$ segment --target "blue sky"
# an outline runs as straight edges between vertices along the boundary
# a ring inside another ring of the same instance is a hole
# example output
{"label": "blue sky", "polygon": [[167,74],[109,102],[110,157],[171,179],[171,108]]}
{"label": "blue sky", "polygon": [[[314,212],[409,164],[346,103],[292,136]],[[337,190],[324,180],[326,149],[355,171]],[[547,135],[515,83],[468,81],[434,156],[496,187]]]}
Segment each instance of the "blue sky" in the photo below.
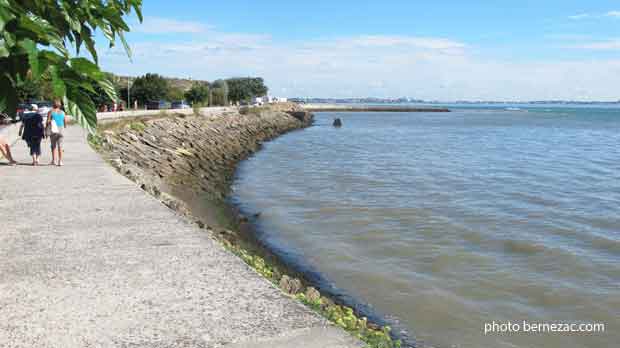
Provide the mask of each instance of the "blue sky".
{"label": "blue sky", "polygon": [[285,96],[347,97],[368,96],[405,96],[436,100],[470,99],[519,100],[549,99],[620,100],[620,9],[620,5],[610,1],[444,1],[352,1],[348,0],[303,2],[285,1],[175,1],[145,0],[143,9],[145,20],[141,25],[131,18],[132,32],[127,36],[135,53],[131,62],[116,48],[104,51],[101,61],[104,68],[115,73],[133,75],[155,72],[170,76],[210,80],[234,76],[264,76],[274,95]]}

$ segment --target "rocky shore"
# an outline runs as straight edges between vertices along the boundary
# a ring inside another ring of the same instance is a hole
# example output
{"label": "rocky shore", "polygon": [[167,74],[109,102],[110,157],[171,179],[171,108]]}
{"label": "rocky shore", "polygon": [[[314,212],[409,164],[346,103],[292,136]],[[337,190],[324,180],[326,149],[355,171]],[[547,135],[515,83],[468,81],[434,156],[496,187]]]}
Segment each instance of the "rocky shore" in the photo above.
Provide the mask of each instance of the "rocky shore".
{"label": "rocky shore", "polygon": [[[312,114],[290,104],[288,111],[283,111],[276,109],[248,109],[222,113],[218,115],[178,115],[170,117],[160,117],[130,120],[103,125],[100,134],[100,145],[105,157],[124,175],[141,185],[143,189],[158,197],[162,197],[177,210],[185,214],[191,213],[191,207],[203,204],[205,199],[212,203],[221,203],[228,195],[237,164],[251,154],[259,149],[262,143],[286,132],[309,126],[313,120]],[[216,225],[222,224],[212,216],[202,216],[206,223]],[[172,197],[182,198],[175,202]]]}
{"label": "rocky shore", "polygon": [[286,104],[267,108],[253,108],[226,110],[220,113],[203,112],[198,115],[177,114],[141,117],[107,122],[100,126],[99,135],[91,140],[91,144],[98,149],[104,158],[122,174],[138,184],[142,188],[173,210],[198,224],[217,237],[263,258],[269,263],[286,269],[285,264],[268,249],[257,237],[249,218],[240,214],[227,200],[238,163],[260,149],[262,143],[287,132],[310,126],[313,121],[313,115],[294,104]]}
{"label": "rocky shore", "polygon": [[122,174],[134,181],[143,189],[180,214],[192,220],[222,242],[227,248],[281,288],[284,292],[296,297],[354,335],[373,346],[373,342],[386,347],[396,346],[396,342],[390,339],[389,329],[367,322],[366,318],[358,318],[351,309],[337,304],[317,291],[300,275],[288,268],[257,239],[247,218],[240,215],[226,202],[238,163],[259,149],[262,143],[290,131],[310,126],[313,122],[313,114],[294,104],[286,104],[265,108],[247,108],[234,111],[227,111],[218,115],[183,115],[151,117],[112,122],[101,126],[98,135],[90,139],[91,144]]}

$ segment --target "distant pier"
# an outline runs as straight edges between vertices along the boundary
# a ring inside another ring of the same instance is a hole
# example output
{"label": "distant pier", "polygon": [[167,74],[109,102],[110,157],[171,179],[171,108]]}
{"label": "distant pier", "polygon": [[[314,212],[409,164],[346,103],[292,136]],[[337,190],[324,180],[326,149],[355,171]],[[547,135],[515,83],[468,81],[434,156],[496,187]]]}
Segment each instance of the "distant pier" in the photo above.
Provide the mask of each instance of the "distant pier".
{"label": "distant pier", "polygon": [[450,112],[450,110],[446,108],[441,108],[410,106],[386,105],[361,105],[339,104],[325,104],[314,103],[310,104],[299,104],[302,106],[308,111],[315,112]]}

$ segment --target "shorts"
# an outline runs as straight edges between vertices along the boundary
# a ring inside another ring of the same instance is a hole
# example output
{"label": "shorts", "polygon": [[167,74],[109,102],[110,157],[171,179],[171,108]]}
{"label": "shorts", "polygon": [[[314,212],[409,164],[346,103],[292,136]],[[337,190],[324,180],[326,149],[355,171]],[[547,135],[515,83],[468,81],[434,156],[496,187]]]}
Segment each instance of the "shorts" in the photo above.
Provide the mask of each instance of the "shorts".
{"label": "shorts", "polygon": [[63,143],[63,139],[64,137],[62,133],[54,133],[56,134],[51,134],[50,138],[51,144],[51,149],[53,150],[57,148],[58,147],[62,147]]}

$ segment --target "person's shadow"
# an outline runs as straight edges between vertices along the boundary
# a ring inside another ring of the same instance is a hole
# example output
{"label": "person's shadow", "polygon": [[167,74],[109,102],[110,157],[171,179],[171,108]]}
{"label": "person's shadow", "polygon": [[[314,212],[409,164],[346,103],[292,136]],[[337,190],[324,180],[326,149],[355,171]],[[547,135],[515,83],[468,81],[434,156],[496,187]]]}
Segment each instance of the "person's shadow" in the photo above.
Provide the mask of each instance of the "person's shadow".
{"label": "person's shadow", "polygon": [[[12,165],[10,163],[6,162],[0,162],[0,166],[4,166],[8,167],[15,166],[26,166],[33,167],[32,163],[28,162],[29,163],[18,162]],[[52,166],[51,164],[47,163],[41,163],[36,166],[38,167],[43,167]]]}

